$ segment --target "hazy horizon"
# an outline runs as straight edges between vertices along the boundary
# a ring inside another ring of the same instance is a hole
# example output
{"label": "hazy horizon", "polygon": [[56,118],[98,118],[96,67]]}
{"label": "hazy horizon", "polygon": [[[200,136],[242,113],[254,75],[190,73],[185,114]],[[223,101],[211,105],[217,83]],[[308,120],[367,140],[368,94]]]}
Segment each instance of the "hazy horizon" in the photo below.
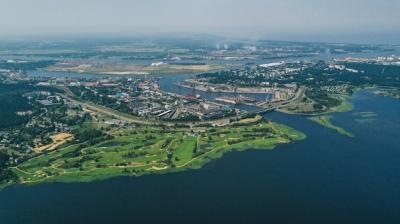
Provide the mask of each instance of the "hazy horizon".
{"label": "hazy horizon", "polygon": [[382,43],[400,43],[400,1],[388,0],[381,2],[369,0],[342,0],[328,1],[306,0],[301,1],[289,0],[278,1],[264,0],[213,0],[194,1],[190,0],[172,0],[168,1],[156,0],[140,1],[118,0],[111,1],[101,0],[88,0],[84,1],[72,0],[0,0],[2,4],[0,11],[0,37],[21,37],[51,35],[53,36],[92,35],[127,36],[134,35],[197,34],[201,33],[236,38],[260,38],[274,40],[338,42]]}

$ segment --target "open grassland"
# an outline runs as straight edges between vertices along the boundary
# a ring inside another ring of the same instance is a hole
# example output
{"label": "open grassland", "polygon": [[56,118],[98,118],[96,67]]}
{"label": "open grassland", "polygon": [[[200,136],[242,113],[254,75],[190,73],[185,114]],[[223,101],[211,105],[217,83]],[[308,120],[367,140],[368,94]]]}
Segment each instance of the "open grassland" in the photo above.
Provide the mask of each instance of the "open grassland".
{"label": "open grassland", "polygon": [[315,116],[308,118],[311,120],[327,128],[328,128],[332,129],[336,131],[340,134],[344,135],[348,137],[354,137],[354,134],[351,133],[345,130],[344,128],[336,126],[337,125],[332,124],[331,120],[332,118],[332,116],[330,115],[325,115],[323,116]]}
{"label": "open grassland", "polygon": [[273,149],[276,145],[306,138],[303,134],[289,127],[263,120],[255,123],[213,128],[200,128],[196,129],[180,128],[170,128],[142,125],[132,128],[112,131],[113,138],[88,147],[85,143],[73,145],[44,154],[26,161],[10,170],[17,175],[19,183],[32,184],[46,182],[85,182],[117,176],[138,176],[146,174],[172,172],[184,170],[190,168],[195,169],[200,168],[209,161],[220,157],[225,153],[232,151],[240,151],[248,149]]}

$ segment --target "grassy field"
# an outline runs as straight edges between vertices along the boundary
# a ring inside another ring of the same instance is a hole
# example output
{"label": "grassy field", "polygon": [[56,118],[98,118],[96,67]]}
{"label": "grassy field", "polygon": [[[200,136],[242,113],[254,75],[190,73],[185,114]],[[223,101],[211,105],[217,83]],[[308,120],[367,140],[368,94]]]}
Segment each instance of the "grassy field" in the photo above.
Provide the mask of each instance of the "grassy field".
{"label": "grassy field", "polygon": [[232,151],[240,151],[248,149],[273,149],[276,145],[306,138],[303,134],[289,127],[263,120],[256,123],[223,127],[190,129],[182,128],[165,128],[153,126],[141,125],[128,129],[112,130],[113,138],[92,146],[87,146],[83,144],[76,144],[44,154],[26,161],[11,169],[18,177],[20,184],[30,184],[46,182],[85,182],[117,176],[137,176],[154,173],[161,173],[181,171],[190,168],[195,169],[200,168],[209,161],[220,157],[225,153]]}
{"label": "grassy field", "polygon": [[336,126],[331,122],[332,116],[328,115],[323,115],[325,116],[315,116],[308,118],[311,120],[325,127],[332,129],[336,131],[340,134],[350,137],[354,137],[355,136],[351,133],[347,131],[341,127]]}

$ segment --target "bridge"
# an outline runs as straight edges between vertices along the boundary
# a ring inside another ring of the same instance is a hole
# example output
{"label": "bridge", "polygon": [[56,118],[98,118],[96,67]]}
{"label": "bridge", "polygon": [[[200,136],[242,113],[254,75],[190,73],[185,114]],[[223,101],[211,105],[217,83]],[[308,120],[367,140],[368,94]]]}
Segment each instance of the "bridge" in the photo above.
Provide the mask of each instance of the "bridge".
{"label": "bridge", "polygon": [[265,108],[261,108],[251,112],[258,114],[262,114],[274,111],[277,109],[274,107],[269,107]]}

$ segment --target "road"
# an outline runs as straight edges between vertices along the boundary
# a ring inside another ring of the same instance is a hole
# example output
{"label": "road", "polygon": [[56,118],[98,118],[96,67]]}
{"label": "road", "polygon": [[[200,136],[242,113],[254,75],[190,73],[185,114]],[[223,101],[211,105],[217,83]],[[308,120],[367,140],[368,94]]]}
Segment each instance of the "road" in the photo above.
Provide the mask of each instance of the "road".
{"label": "road", "polygon": [[266,103],[261,106],[264,109],[266,104],[269,108],[270,107],[278,108],[276,107],[287,105],[298,100],[302,98],[305,92],[305,88],[303,87],[299,87],[299,89],[296,93],[295,96],[288,100],[281,102],[276,102]]}
{"label": "road", "polygon": [[164,125],[168,124],[168,122],[164,122],[154,121],[146,119],[140,118],[136,118],[130,115],[119,112],[104,106],[103,106],[89,102],[78,100],[64,94],[59,94],[63,97],[71,101],[72,102],[81,106],[87,110],[102,114],[108,116],[131,123],[150,125],[159,125],[164,124]]}

